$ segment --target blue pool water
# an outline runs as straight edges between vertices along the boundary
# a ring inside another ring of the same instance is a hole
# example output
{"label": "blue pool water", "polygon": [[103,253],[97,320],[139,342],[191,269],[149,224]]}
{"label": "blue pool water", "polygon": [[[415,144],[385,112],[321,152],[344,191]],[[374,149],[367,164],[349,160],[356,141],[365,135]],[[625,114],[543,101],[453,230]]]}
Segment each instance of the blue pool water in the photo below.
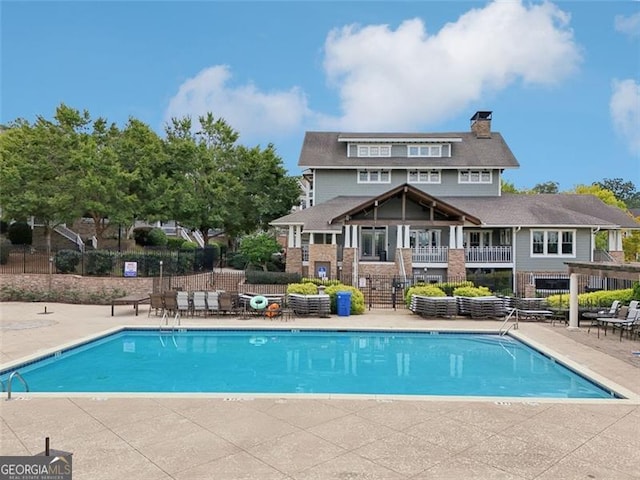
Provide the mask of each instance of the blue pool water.
{"label": "blue pool water", "polygon": [[[612,398],[613,394],[512,337],[486,334],[411,332],[371,332],[232,330],[200,330],[169,333],[145,330],[124,330],[117,333],[1,373],[0,377],[5,383],[10,371],[19,370],[33,392],[211,392],[262,393],[321,393],[537,397],[564,398]],[[13,391],[21,391],[21,383],[14,380]]]}

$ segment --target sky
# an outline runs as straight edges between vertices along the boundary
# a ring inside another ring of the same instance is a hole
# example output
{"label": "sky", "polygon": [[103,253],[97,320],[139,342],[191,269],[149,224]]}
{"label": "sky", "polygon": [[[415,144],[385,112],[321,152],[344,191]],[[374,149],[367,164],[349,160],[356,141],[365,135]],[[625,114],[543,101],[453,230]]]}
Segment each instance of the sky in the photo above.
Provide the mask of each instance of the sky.
{"label": "sky", "polygon": [[553,180],[564,191],[605,179],[622,178],[640,188],[640,1],[339,1],[78,1],[0,1],[0,124],[18,119],[51,118],[60,102],[123,126],[131,116],[142,121],[164,136],[164,126],[172,117],[199,116],[209,112],[224,119],[240,135],[239,143],[249,147],[273,145],[291,176],[303,173],[297,164],[305,131],[380,132],[468,132],[472,114],[479,110],[493,111],[492,129],[501,133],[521,165],[519,169],[506,171],[504,179],[522,189]]}

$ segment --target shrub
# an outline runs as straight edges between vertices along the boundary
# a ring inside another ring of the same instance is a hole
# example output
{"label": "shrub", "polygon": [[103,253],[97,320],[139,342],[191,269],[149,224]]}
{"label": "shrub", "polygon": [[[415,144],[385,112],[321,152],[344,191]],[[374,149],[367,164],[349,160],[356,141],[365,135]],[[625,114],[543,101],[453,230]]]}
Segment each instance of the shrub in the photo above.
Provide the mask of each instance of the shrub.
{"label": "shrub", "polygon": [[365,310],[365,302],[364,295],[360,290],[355,287],[342,284],[335,284],[327,287],[326,286],[325,293],[329,295],[331,300],[331,313],[337,313],[337,296],[338,292],[351,292],[350,313],[354,315],[364,314]]}
{"label": "shrub", "polygon": [[57,272],[62,274],[71,273],[75,272],[77,267],[80,262],[82,258],[82,253],[78,251],[74,250],[65,249],[57,252],[54,258],[54,262]]}
{"label": "shrub", "polygon": [[470,286],[472,287],[466,286],[468,287],[459,287],[454,290],[453,293],[454,296],[470,297],[474,297],[489,296],[493,295],[491,291],[486,287],[480,286],[482,287],[476,287]]}
{"label": "shrub", "polygon": [[[578,303],[580,307],[591,307],[610,306],[614,300],[619,300],[622,304],[627,304],[633,299],[633,289],[622,289],[618,290],[605,290],[580,294],[578,296]],[[550,308],[562,308],[568,306],[569,302],[569,294],[559,294],[547,296],[547,302]]]}
{"label": "shrub", "polygon": [[246,273],[246,283],[253,284],[278,284],[282,285],[300,282],[301,276],[296,273],[274,272],[258,270],[250,271],[249,269]]}
{"label": "shrub", "polygon": [[639,300],[640,302],[640,282],[636,282],[633,284],[632,293],[632,300]]}
{"label": "shrub", "polygon": [[97,250],[95,251],[90,251],[86,253],[86,266],[85,271],[87,275],[101,276],[110,275],[114,267],[115,261],[114,255],[111,252],[103,250]]}
{"label": "shrub", "polygon": [[288,285],[287,290],[287,294],[313,295],[318,294],[318,289],[315,284],[306,282],[307,283],[293,283]]}
{"label": "shrub", "polygon": [[342,285],[342,283],[338,280],[334,279],[318,278],[309,278],[305,277],[301,279],[303,283],[312,283],[318,286],[322,285],[325,286],[338,285]]}
{"label": "shrub", "polygon": [[167,246],[169,250],[180,250],[185,242],[185,240],[181,238],[177,237],[168,237],[167,240]]}
{"label": "shrub", "polygon": [[227,265],[232,268],[240,270],[244,270],[249,262],[241,253],[237,252],[229,252],[227,255]]}
{"label": "shrub", "polygon": [[446,296],[445,292],[441,289],[435,285],[427,284],[419,284],[409,287],[405,294],[405,302],[408,307],[411,302],[412,295],[418,295],[430,297],[441,297]]}
{"label": "shrub", "polygon": [[148,240],[148,236],[153,227],[136,227],[133,231],[133,236],[136,244],[138,245],[145,246],[149,245]]}
{"label": "shrub", "polygon": [[7,236],[13,245],[31,245],[33,238],[33,232],[31,227],[28,223],[24,222],[13,222],[8,228],[7,232]]}
{"label": "shrub", "polygon": [[446,296],[452,296],[454,295],[453,291],[457,288],[464,287],[472,287],[474,286],[473,282],[469,281],[462,282],[445,282],[433,284],[444,292]]}
{"label": "shrub", "polygon": [[180,250],[191,251],[198,249],[199,247],[197,243],[192,241],[184,241],[180,249]]}
{"label": "shrub", "polygon": [[147,238],[147,246],[154,246],[159,247],[166,246],[168,241],[167,236],[165,232],[159,228],[152,228],[149,232]]}

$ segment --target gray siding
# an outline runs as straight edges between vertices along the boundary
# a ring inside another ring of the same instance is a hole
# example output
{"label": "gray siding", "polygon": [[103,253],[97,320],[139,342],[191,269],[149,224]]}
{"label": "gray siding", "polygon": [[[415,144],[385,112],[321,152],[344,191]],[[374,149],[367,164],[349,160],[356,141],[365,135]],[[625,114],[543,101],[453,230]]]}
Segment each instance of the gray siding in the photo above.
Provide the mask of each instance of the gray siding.
{"label": "gray siding", "polygon": [[[358,184],[357,179],[357,169],[333,170],[316,170],[314,188],[316,205],[341,195],[352,195],[356,196],[367,195],[373,196],[381,194],[393,188],[408,182],[408,169],[397,169],[391,170],[391,183],[365,184]],[[497,196],[500,191],[500,174],[499,170],[494,170],[491,184],[458,184],[458,170],[441,170],[441,184],[435,184],[411,183],[417,188],[433,196]]]}
{"label": "gray siding", "polygon": [[557,258],[549,257],[531,257],[531,228],[523,228],[516,235],[516,244],[515,259],[517,271],[556,271],[566,273],[567,267],[564,262],[571,261],[590,261],[591,255],[591,234],[589,229],[576,229],[576,257],[561,257]]}

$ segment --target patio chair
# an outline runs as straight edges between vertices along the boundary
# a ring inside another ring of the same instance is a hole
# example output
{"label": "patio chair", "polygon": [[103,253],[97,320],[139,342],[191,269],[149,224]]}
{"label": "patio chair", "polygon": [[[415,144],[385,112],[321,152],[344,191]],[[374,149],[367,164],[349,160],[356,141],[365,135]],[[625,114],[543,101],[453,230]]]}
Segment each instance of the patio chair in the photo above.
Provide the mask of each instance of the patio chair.
{"label": "patio chair", "polygon": [[194,291],[192,298],[192,311],[194,315],[200,313],[206,316],[208,312],[208,309],[206,299],[206,292],[202,291]]}
{"label": "patio chair", "polygon": [[177,311],[182,315],[187,315],[191,312],[191,308],[189,300],[189,296],[188,292],[184,291],[179,291],[176,293],[177,307]]}
{"label": "patio chair", "polygon": [[155,310],[155,315],[164,314],[165,307],[164,302],[163,295],[159,293],[156,294],[152,293],[150,295],[150,306],[148,316],[149,317],[152,310]]}
{"label": "patio chair", "polygon": [[170,315],[174,314],[178,311],[177,300],[177,291],[166,291],[163,295],[163,299],[164,307],[165,311]]}
{"label": "patio chair", "polygon": [[[627,327],[631,327],[635,322],[639,314],[638,309],[629,308],[625,317],[623,318],[618,318],[602,317],[596,319],[598,330],[598,339],[599,337],[599,329],[602,325],[606,337],[607,327],[611,326],[613,331],[617,328],[621,328],[620,339],[621,341],[623,334]],[[620,309],[623,310],[624,307]]]}
{"label": "patio chair", "polygon": [[219,306],[219,311],[226,313],[233,313],[233,301],[231,293],[227,292],[220,292],[218,296]]}
{"label": "patio chair", "polygon": [[630,310],[625,320],[616,323],[612,323],[612,327],[613,331],[620,328],[620,341],[624,333],[627,332],[630,339],[632,334],[636,329],[640,327],[640,310],[636,309]]}

